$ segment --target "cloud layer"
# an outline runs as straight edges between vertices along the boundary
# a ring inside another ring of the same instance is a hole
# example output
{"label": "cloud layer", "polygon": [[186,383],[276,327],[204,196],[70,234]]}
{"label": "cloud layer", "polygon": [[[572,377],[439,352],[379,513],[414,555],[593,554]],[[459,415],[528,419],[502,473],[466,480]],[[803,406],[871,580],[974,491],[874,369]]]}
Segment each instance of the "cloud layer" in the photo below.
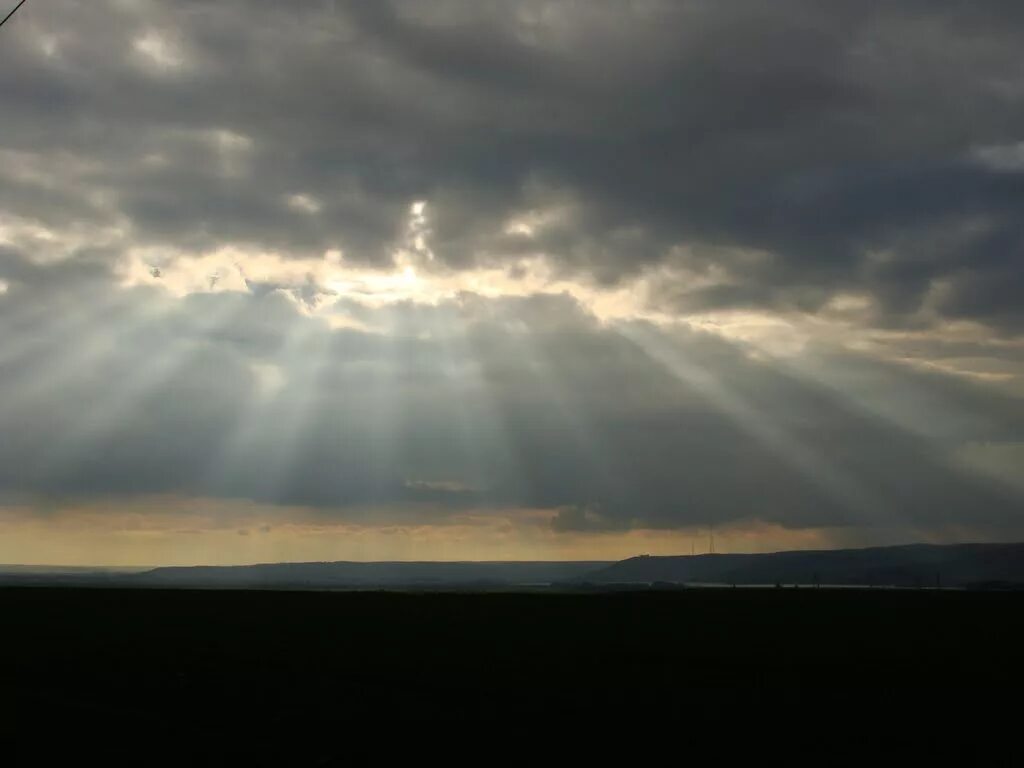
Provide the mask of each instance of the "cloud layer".
{"label": "cloud layer", "polygon": [[729,2],[217,2],[122,0],[93,3],[28,3],[2,32],[0,61],[0,430],[0,491],[13,499],[189,495],[303,507],[336,519],[442,521],[465,510],[544,509],[564,535],[760,521],[793,529],[832,526],[869,530],[896,521],[923,531],[975,531],[1004,539],[1020,532],[1024,375],[1024,76],[1019,65],[1024,9],[1011,2],[779,3]]}

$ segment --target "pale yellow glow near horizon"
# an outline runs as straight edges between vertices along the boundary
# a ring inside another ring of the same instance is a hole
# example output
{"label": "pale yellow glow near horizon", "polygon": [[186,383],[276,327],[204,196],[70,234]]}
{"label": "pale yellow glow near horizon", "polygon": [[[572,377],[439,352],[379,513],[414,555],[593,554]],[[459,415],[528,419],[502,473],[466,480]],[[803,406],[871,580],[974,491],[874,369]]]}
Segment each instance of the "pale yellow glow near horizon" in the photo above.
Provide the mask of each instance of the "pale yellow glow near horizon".
{"label": "pale yellow glow near horizon", "polygon": [[[294,507],[279,507],[235,500],[157,496],[99,501],[67,502],[55,509],[11,506],[0,507],[0,564],[87,566],[148,566],[351,560],[358,561],[617,560],[641,554],[674,555],[708,552],[710,531],[705,527],[682,529],[639,529],[606,532],[553,530],[551,523],[557,510],[520,509],[467,512],[446,517],[424,510],[370,510],[352,515],[361,521],[340,519],[326,512]],[[822,528],[794,529],[754,522],[715,527],[715,549],[719,552],[751,552],[826,548],[857,543],[856,532]],[[887,541],[908,541],[912,534],[874,532]],[[377,517],[387,522],[360,522]]]}

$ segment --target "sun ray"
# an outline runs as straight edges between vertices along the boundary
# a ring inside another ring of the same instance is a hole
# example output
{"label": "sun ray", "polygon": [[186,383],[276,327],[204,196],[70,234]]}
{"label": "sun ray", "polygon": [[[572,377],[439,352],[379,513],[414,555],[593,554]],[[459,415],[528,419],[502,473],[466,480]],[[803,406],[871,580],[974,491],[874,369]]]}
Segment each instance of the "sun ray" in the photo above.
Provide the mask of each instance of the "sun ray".
{"label": "sun ray", "polygon": [[670,341],[665,334],[644,323],[618,324],[615,331],[635,344],[676,379],[725,416],[736,426],[783,461],[803,478],[861,523],[881,524],[893,520],[896,510],[863,482],[859,481],[844,469],[829,462],[819,453],[802,444],[765,409],[755,407],[738,394],[732,386],[708,367],[700,365],[688,357],[678,343]]}
{"label": "sun ray", "polygon": [[[143,363],[127,371],[122,379],[108,381],[108,385],[79,414],[75,421],[66,425],[60,437],[39,469],[45,474],[60,474],[74,464],[79,457],[112,433],[116,433],[121,427],[124,419],[135,413],[146,398],[158,390],[202,350],[207,341],[206,336],[228,324],[245,310],[248,297],[240,295],[218,297],[218,306],[212,311],[189,319],[195,331],[183,337],[170,325],[182,319],[180,309],[174,304],[164,305],[134,325],[119,328],[110,334],[109,346],[104,349],[107,359],[117,354],[116,346],[123,343],[142,342],[151,345],[150,353]],[[96,361],[97,368],[104,364],[101,359]],[[105,374],[109,380],[111,373],[108,369]]]}
{"label": "sun ray", "polygon": [[242,405],[235,430],[223,440],[216,458],[207,469],[202,485],[228,495],[248,495],[277,501],[287,496],[298,457],[297,452],[303,435],[317,417],[316,403],[320,393],[322,375],[329,358],[330,332],[326,325],[315,319],[297,315],[286,329],[276,347],[259,361],[281,371],[282,379],[273,391],[260,393],[251,390],[249,400]]}
{"label": "sun ray", "polygon": [[596,513],[606,503],[624,499],[625,491],[622,471],[605,447],[607,437],[594,422],[591,410],[577,402],[586,393],[571,391],[569,383],[571,362],[561,357],[549,346],[553,341],[547,332],[527,326],[508,328],[505,338],[519,367],[519,373],[524,376],[544,407],[545,421],[544,430],[553,439],[564,446],[564,456],[579,467],[581,478],[585,478],[591,493],[583,497],[565,497],[565,504],[580,505]]}
{"label": "sun ray", "polygon": [[145,305],[121,295],[116,295],[97,300],[90,304],[81,303],[54,323],[36,325],[31,331],[26,330],[17,343],[0,351],[0,368],[11,369],[4,381],[5,398],[0,406],[0,418],[21,412],[67,388],[79,384],[84,375],[96,374],[104,361],[117,353],[118,342],[125,330],[136,327],[142,321],[159,317],[164,310]]}
{"label": "sun ray", "polygon": [[477,349],[471,340],[472,324],[458,298],[423,312],[421,327],[440,356],[438,365],[447,402],[445,413],[450,414],[453,437],[458,458],[458,467],[453,469],[461,477],[443,478],[461,482],[468,490],[492,494],[498,490],[495,485],[502,473],[517,476],[518,462],[508,444],[508,425],[503,422]]}

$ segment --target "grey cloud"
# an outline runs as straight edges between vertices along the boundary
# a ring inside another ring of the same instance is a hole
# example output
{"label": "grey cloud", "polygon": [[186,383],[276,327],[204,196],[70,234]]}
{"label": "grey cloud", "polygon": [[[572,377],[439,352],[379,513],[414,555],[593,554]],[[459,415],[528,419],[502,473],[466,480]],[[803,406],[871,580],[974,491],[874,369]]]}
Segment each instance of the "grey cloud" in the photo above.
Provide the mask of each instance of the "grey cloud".
{"label": "grey cloud", "polygon": [[[455,268],[542,250],[559,271],[608,284],[665,259],[677,243],[758,249],[773,256],[757,270],[731,272],[730,282],[664,304],[683,312],[724,307],[764,307],[816,312],[835,292],[857,290],[879,298],[878,324],[906,324],[919,314],[935,280],[953,282],[953,296],[933,308],[949,316],[975,318],[1007,330],[1020,327],[1006,295],[1020,281],[1021,174],[1004,173],[1024,132],[1018,55],[1024,18],[1015,3],[902,2],[881,7],[859,3],[575,3],[191,3],[159,5],[47,3],[24,9],[0,55],[6,145],[35,158],[59,152],[96,163],[94,169],[51,184],[3,173],[0,194],[19,211],[58,226],[72,216],[97,219],[125,215],[138,237],[193,249],[242,242],[306,255],[339,246],[353,260],[386,265],[414,200],[429,200],[435,255]],[[574,214],[526,243],[501,229],[508,217],[548,199],[536,193],[538,183],[572,202]],[[933,235],[949,223],[986,216],[992,237],[936,250]],[[183,66],[161,70],[132,46],[145,34],[156,35]],[[323,204],[316,214],[290,209],[284,199],[306,193]],[[218,145],[218,130],[247,139],[243,148]],[[94,191],[110,193],[113,210],[85,202]],[[891,253],[884,268],[869,257],[878,250]]]}
{"label": "grey cloud", "polygon": [[981,166],[993,171],[1014,173],[1024,171],[1024,141],[1012,144],[984,146],[972,148],[971,158]]}

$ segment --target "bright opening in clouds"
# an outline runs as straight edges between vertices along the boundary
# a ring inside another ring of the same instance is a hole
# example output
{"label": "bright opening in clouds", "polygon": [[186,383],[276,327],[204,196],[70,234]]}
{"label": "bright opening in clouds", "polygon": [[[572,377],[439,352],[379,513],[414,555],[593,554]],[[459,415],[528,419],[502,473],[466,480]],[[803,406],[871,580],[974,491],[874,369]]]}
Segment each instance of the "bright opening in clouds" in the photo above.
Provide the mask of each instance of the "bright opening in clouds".
{"label": "bright opening in clouds", "polygon": [[358,559],[599,559],[705,549],[711,526],[720,552],[917,541],[1021,540],[1024,524],[1024,5],[1006,2],[585,2],[139,2],[27,2],[0,34],[0,562],[143,564]]}

